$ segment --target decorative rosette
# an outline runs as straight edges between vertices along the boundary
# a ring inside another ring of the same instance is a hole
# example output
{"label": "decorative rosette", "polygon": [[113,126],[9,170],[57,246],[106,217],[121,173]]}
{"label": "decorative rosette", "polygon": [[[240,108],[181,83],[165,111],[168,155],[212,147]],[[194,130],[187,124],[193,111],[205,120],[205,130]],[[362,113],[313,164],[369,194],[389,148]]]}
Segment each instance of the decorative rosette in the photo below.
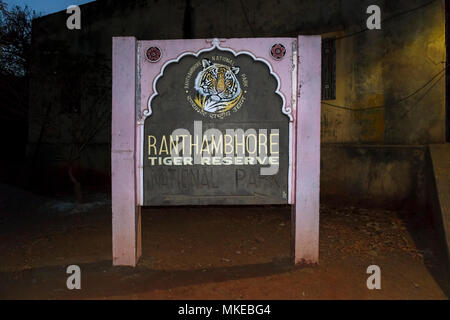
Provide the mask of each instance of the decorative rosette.
{"label": "decorative rosette", "polygon": [[285,56],[286,52],[286,51],[285,47],[281,44],[274,44],[271,49],[271,56],[276,60],[280,60]]}
{"label": "decorative rosette", "polygon": [[162,55],[161,49],[157,47],[151,47],[147,49],[146,55],[147,59],[151,62],[156,62],[160,60]]}

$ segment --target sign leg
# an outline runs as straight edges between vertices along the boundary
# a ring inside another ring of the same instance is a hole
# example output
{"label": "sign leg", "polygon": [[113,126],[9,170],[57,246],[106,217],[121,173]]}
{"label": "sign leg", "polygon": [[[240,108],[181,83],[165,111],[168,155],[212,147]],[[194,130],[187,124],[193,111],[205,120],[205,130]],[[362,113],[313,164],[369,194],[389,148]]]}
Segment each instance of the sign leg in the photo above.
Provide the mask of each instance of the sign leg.
{"label": "sign leg", "polygon": [[298,36],[298,71],[297,92],[298,100],[294,128],[295,134],[295,145],[294,179],[293,183],[295,190],[292,208],[291,222],[292,226],[291,244],[293,261],[294,265],[307,264],[319,264],[319,224],[320,184],[320,151],[321,89],[321,36]]}
{"label": "sign leg", "polygon": [[140,206],[138,206],[137,213],[137,241],[136,245],[137,251],[136,256],[137,254],[137,260],[139,260],[142,255],[142,207]]}
{"label": "sign leg", "polygon": [[137,205],[136,160],[136,110],[135,106],[136,100],[136,39],[132,37],[119,37],[113,39],[112,68],[113,75],[112,92],[112,145],[111,149],[112,209],[112,235],[113,265],[133,266],[137,264],[141,252],[140,237],[140,209]]}

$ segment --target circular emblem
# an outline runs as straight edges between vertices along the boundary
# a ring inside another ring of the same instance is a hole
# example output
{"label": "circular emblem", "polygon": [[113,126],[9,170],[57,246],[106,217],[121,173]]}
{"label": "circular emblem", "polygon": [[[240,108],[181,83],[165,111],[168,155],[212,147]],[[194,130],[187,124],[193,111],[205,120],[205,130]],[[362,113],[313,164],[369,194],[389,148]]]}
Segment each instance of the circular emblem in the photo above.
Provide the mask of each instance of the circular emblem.
{"label": "circular emblem", "polygon": [[212,118],[223,118],[240,109],[245,99],[246,89],[248,85],[247,78],[239,66],[235,65],[234,61],[230,58],[219,55],[201,59],[193,66],[185,79],[185,83],[190,85],[186,88],[187,99],[195,110],[205,116]]}
{"label": "circular emblem", "polygon": [[147,49],[146,56],[149,61],[155,63],[153,62],[158,62],[161,58],[162,54],[161,49],[155,46],[156,47],[151,47]]}
{"label": "circular emblem", "polygon": [[285,56],[286,52],[286,51],[285,47],[281,44],[274,44],[271,49],[271,56],[276,60],[280,60]]}

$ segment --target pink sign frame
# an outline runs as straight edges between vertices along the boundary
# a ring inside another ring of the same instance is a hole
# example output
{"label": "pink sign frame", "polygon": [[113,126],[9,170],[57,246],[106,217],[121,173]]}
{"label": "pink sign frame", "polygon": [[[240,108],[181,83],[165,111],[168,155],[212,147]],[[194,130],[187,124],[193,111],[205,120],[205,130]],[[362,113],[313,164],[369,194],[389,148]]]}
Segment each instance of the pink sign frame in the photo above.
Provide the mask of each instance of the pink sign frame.
{"label": "pink sign frame", "polygon": [[[113,265],[136,266],[142,253],[141,240],[141,208],[143,201],[143,165],[142,160],[143,130],[145,118],[152,115],[151,101],[157,94],[156,83],[167,65],[179,61],[183,56],[192,55],[197,56],[201,53],[218,48],[232,53],[236,56],[242,54],[250,55],[254,60],[264,62],[278,82],[277,94],[281,95],[283,102],[282,111],[289,119],[289,181],[288,202],[292,208],[292,234],[291,238],[293,264],[317,264],[319,255],[319,205],[320,161],[320,113],[321,77],[321,36],[300,36],[296,38],[254,38],[224,39],[168,40],[138,41],[133,37],[113,37],[112,70],[113,74],[112,93],[112,146],[111,150],[112,172],[112,219]],[[276,44],[282,44],[287,51],[282,59],[274,59],[270,50]],[[146,54],[149,47],[158,48],[160,55],[155,61],[148,61]]]}

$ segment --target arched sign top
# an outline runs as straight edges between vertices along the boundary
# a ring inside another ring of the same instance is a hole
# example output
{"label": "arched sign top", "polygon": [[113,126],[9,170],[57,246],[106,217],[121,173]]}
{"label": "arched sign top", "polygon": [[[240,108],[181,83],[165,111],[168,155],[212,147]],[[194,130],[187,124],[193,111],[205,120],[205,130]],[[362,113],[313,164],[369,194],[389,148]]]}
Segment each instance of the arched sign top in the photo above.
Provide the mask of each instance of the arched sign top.
{"label": "arched sign top", "polygon": [[255,55],[248,51],[236,51],[230,48],[220,46],[220,41],[217,37],[211,40],[212,47],[202,49],[197,52],[185,52],[181,54],[176,58],[168,61],[163,65],[159,74],[155,78],[153,82],[153,93],[148,100],[147,105],[147,109],[143,110],[142,115],[137,123],[143,124],[146,118],[152,115],[152,103],[155,98],[159,93],[157,89],[157,84],[160,79],[164,74],[165,70],[170,64],[175,63],[179,63],[181,59],[187,56],[193,56],[197,58],[200,54],[212,51],[216,49],[222,51],[229,52],[236,57],[242,55],[246,55],[250,57],[255,61],[264,63],[268,67],[271,76],[275,78],[277,82],[277,86],[275,92],[282,100],[282,107],[281,109],[282,113],[288,117],[290,122],[294,121],[293,120],[292,111],[292,107],[286,104],[286,99],[281,91],[280,92],[281,82],[280,77],[275,73],[270,62],[269,62],[263,58],[259,58],[255,56]]}

